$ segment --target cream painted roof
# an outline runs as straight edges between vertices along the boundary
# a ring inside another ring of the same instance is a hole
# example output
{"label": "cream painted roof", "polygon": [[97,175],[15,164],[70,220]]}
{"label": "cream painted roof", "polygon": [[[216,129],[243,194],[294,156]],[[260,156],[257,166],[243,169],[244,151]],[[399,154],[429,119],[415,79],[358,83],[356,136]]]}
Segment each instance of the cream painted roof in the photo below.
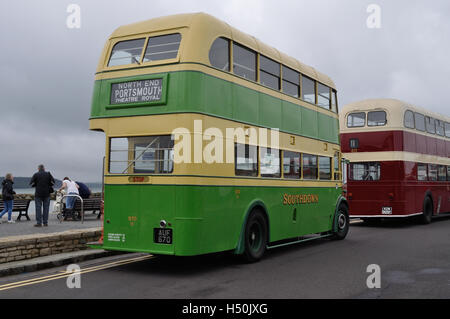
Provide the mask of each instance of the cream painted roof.
{"label": "cream painted roof", "polygon": [[[314,79],[335,89],[335,85],[331,78],[326,75],[275,49],[265,44],[254,37],[240,31],[230,26],[226,23],[210,15],[203,13],[192,13],[188,14],[181,14],[162,17],[152,19],[119,27],[110,35],[110,40],[117,38],[135,35],[147,35],[153,32],[168,31],[182,28],[186,28],[189,30],[188,34],[183,35],[184,42],[188,41],[190,45],[184,49],[182,53],[181,62],[197,62],[204,63],[209,65],[209,49],[214,40],[219,37],[225,37],[252,49],[270,58],[302,73]],[[107,54],[105,47],[104,54]],[[199,51],[199,47],[204,49]]]}
{"label": "cream painted roof", "polygon": [[[368,99],[345,105],[340,111],[340,122],[341,132],[347,132],[359,130],[365,130],[370,129],[377,130],[389,128],[404,128],[404,114],[407,109],[442,121],[450,123],[450,117],[438,113],[432,112],[420,107],[415,106],[406,102],[394,99]],[[387,125],[382,127],[347,128],[347,114],[358,112],[376,111],[374,110],[384,110],[387,114]]]}

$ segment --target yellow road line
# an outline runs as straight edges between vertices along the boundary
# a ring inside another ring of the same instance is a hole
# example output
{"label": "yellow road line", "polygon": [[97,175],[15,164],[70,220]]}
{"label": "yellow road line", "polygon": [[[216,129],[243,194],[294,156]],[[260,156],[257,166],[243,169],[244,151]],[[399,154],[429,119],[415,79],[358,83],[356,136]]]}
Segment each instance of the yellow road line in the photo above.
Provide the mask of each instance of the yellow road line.
{"label": "yellow road line", "polygon": [[[74,272],[69,272],[65,271],[65,272],[57,274],[45,276],[27,280],[11,283],[3,285],[0,285],[0,291],[39,283],[64,278],[74,274]],[[147,255],[149,256],[144,256],[122,260],[105,264],[100,265],[86,268],[80,270],[79,274],[82,274],[90,272],[97,271],[118,266],[150,259],[154,258],[156,257],[152,255]]]}

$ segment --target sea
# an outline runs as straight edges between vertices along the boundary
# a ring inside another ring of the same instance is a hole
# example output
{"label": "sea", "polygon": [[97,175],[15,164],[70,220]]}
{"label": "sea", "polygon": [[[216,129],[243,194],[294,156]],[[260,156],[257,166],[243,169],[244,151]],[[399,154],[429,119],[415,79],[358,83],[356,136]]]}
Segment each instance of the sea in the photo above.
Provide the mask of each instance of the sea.
{"label": "sea", "polygon": [[[14,188],[14,190],[16,193],[17,194],[33,194],[34,196],[35,190],[34,188],[33,188]],[[33,215],[34,215],[35,209],[35,205],[34,200],[30,202],[30,204],[28,212]],[[88,187],[90,188],[92,193],[100,193],[102,190],[101,186],[99,187]],[[51,200],[49,210],[51,212],[53,211],[55,202],[54,200]]]}
{"label": "sea", "polygon": [[[14,190],[16,193],[17,194],[30,194],[34,195],[35,191],[35,189],[33,188],[14,188]],[[92,193],[98,193],[102,191],[101,185],[100,187],[89,187]]]}

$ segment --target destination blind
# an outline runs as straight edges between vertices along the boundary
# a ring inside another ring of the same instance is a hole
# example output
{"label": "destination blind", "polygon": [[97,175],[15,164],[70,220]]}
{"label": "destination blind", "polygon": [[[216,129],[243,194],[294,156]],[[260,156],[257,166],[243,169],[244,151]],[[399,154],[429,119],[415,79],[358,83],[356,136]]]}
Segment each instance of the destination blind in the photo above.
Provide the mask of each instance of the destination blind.
{"label": "destination blind", "polygon": [[113,83],[111,87],[111,94],[110,105],[119,104],[134,103],[151,102],[160,101],[162,96],[163,84],[163,78],[154,79],[134,81],[119,83]]}

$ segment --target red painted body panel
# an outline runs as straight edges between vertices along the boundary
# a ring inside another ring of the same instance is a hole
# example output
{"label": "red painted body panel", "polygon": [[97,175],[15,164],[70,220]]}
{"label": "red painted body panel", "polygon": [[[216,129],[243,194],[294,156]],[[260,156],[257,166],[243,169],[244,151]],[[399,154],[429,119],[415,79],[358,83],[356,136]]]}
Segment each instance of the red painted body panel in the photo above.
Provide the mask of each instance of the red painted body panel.
{"label": "red painted body panel", "polygon": [[[433,202],[433,214],[450,212],[450,181],[417,181],[417,163],[402,161],[380,161],[381,168],[380,181],[350,181],[350,169],[347,169],[347,195],[351,216],[382,216],[382,207],[392,207],[392,215],[385,216],[405,216],[423,213],[423,203],[426,195],[431,194]],[[380,132],[347,133],[341,135],[341,145],[342,153],[351,153],[349,140],[353,138],[359,138],[359,145],[358,152],[373,152],[402,151],[446,157],[450,157],[450,141],[404,131],[384,131]]]}
{"label": "red painted body panel", "polygon": [[344,133],[340,135],[341,141],[341,149],[343,153],[348,153],[352,151],[350,148],[350,139],[355,138],[359,139],[359,145],[358,152],[400,151],[402,151],[446,157],[450,157],[450,141],[441,138],[437,138],[415,133],[404,131],[381,131],[379,132],[370,132],[348,133]]}
{"label": "red painted body panel", "polygon": [[439,213],[450,212],[450,181],[445,181],[429,182],[416,181],[417,171],[417,164],[412,162],[394,161],[388,162],[381,162],[381,177],[379,181],[353,181],[348,178],[347,183],[347,197],[351,216],[378,216],[382,215],[382,207],[392,207],[392,215],[404,216],[422,213],[423,202],[427,193],[431,193],[433,198],[434,212],[436,215],[438,206],[440,207]]}

